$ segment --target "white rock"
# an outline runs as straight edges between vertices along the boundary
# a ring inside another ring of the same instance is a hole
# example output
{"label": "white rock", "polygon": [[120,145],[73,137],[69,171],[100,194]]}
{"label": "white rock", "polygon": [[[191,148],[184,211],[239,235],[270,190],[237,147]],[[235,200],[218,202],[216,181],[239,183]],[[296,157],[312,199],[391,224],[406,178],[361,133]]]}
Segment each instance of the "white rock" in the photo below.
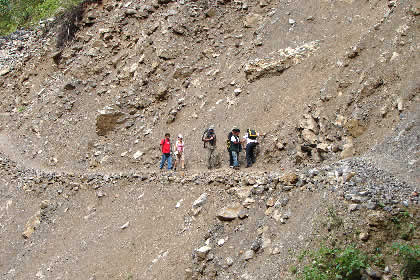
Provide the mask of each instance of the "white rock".
{"label": "white rock", "polygon": [[119,228],[123,229],[126,229],[129,225],[130,222],[129,221],[127,222]]}
{"label": "white rock", "polygon": [[137,151],[133,156],[134,159],[136,160],[140,158],[144,153],[140,151]]}
{"label": "white rock", "polygon": [[218,240],[217,244],[220,246],[223,246],[225,242],[225,240],[223,239],[219,239],[221,240]]}
{"label": "white rock", "polygon": [[204,205],[207,201],[208,195],[207,193],[203,193],[198,199],[194,201],[193,206],[193,208],[198,208]]}
{"label": "white rock", "polygon": [[289,19],[289,24],[293,25],[297,23],[296,22],[294,19],[290,18]]}
{"label": "white rock", "polygon": [[393,54],[390,60],[392,62],[399,57],[399,54],[397,52],[393,52]]}
{"label": "white rock", "polygon": [[255,254],[256,253],[252,250],[247,250],[243,255],[243,259],[245,260],[249,260],[253,258]]}
{"label": "white rock", "polygon": [[204,259],[208,253],[212,248],[210,246],[206,245],[207,246],[200,247],[200,248],[195,250],[198,257],[202,259]]}

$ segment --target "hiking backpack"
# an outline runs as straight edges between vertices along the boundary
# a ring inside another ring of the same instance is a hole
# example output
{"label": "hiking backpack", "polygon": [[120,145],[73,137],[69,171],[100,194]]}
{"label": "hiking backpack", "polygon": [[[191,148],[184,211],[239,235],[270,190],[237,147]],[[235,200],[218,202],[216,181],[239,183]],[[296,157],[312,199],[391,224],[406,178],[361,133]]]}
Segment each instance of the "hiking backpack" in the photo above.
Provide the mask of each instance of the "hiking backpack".
{"label": "hiking backpack", "polygon": [[216,135],[215,133],[210,131],[210,129],[206,129],[203,134],[202,136],[202,140],[204,143],[203,145],[205,149],[206,145],[206,142],[204,142],[205,137],[206,138],[211,138],[209,137],[214,136],[214,139],[208,142],[212,145],[214,145],[216,140]]}
{"label": "hiking backpack", "polygon": [[256,131],[257,130],[251,129],[249,129],[247,130],[248,136],[249,139],[253,139],[253,140],[257,139],[258,135]]}
{"label": "hiking backpack", "polygon": [[229,152],[230,150],[231,144],[231,140],[230,140],[233,134],[232,132],[229,132],[228,137],[226,141],[226,147]]}

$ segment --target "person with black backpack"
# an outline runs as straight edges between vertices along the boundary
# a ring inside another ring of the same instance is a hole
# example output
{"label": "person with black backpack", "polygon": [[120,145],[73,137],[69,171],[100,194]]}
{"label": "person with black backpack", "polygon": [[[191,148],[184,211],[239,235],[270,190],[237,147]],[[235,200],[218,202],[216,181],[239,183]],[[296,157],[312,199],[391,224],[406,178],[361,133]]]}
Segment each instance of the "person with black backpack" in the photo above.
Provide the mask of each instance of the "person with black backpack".
{"label": "person with black backpack", "polygon": [[247,131],[243,138],[243,143],[245,143],[246,154],[247,168],[252,166],[253,162],[254,164],[256,160],[255,150],[258,144],[258,140],[257,139],[259,135],[254,129],[247,129]]}
{"label": "person with black backpack", "polygon": [[207,148],[207,165],[208,169],[212,169],[213,168],[217,165],[216,152],[216,135],[214,130],[214,126],[210,126],[209,128],[204,131],[202,138],[203,143],[204,141],[204,148]]}

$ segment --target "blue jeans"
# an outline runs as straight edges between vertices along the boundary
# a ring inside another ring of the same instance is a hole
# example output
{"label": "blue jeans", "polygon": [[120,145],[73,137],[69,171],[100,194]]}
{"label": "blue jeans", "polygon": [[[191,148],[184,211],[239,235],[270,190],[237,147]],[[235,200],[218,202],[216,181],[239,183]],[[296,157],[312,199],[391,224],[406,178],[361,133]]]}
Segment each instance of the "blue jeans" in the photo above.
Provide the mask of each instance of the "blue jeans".
{"label": "blue jeans", "polygon": [[234,167],[238,167],[239,165],[238,161],[238,157],[239,153],[235,151],[232,151],[233,164]]}
{"label": "blue jeans", "polygon": [[166,160],[168,161],[168,169],[169,171],[172,167],[172,158],[170,154],[162,154],[162,157],[160,165],[160,169],[162,169],[164,165]]}

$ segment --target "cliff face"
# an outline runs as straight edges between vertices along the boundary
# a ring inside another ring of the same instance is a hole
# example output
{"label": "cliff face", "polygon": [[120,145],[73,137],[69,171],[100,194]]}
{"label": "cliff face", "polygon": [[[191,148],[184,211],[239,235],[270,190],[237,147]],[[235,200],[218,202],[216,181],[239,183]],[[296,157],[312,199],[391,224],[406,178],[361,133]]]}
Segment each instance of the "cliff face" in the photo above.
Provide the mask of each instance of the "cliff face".
{"label": "cliff face", "polygon": [[[3,232],[13,241],[2,246],[0,253],[9,260],[0,267],[5,279],[22,279],[28,276],[49,279],[106,279],[178,279],[184,277],[228,279],[282,279],[290,274],[287,268],[294,260],[290,250],[298,251],[308,246],[328,203],[347,209],[346,201],[368,210],[381,202],[395,210],[399,204],[418,205],[418,196],[414,195],[419,174],[417,153],[419,100],[418,3],[409,1],[292,1],[272,0],[250,1],[147,1],[107,1],[86,4],[72,41],[59,48],[63,21],[51,23],[36,31],[21,31],[0,40],[0,147],[4,180],[1,195],[2,214],[6,219]],[[229,168],[224,139],[233,126],[256,129],[260,134],[259,157],[253,168],[234,173]],[[170,132],[174,141],[177,134],[184,134],[187,172],[172,174],[158,173],[159,143],[165,132]],[[201,135],[210,125],[214,125],[218,139],[219,169],[207,172]],[[247,218],[228,223],[215,220],[216,212],[229,203],[237,203],[230,210],[247,209]],[[202,193],[208,193],[209,201],[199,208],[191,205]],[[243,256],[255,240],[259,244],[248,262]],[[193,251],[207,241],[213,255],[209,260],[206,249]],[[352,212],[347,219],[354,221],[356,213]],[[337,195],[345,204],[335,204]],[[222,238],[228,245],[216,245]]]}

